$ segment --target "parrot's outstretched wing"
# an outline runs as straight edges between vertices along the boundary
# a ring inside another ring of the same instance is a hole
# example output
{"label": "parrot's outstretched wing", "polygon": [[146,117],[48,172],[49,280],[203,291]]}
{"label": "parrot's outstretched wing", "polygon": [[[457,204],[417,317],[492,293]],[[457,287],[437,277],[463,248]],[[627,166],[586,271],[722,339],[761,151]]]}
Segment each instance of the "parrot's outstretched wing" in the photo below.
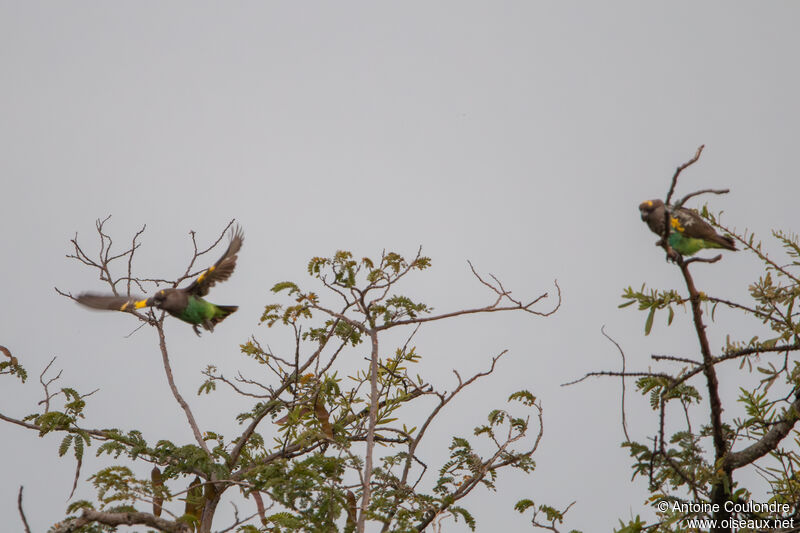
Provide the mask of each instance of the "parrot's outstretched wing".
{"label": "parrot's outstretched wing", "polygon": [[94,309],[103,310],[130,311],[152,305],[151,300],[141,298],[109,295],[104,295],[93,293],[82,293],[76,297],[76,301],[83,305]]}
{"label": "parrot's outstretched wing", "polygon": [[215,283],[227,280],[232,274],[236,265],[237,255],[243,243],[243,233],[240,227],[237,226],[231,233],[231,239],[228,248],[219,260],[212,266],[203,272],[188,286],[184,290],[196,296],[206,296],[211,288]]}

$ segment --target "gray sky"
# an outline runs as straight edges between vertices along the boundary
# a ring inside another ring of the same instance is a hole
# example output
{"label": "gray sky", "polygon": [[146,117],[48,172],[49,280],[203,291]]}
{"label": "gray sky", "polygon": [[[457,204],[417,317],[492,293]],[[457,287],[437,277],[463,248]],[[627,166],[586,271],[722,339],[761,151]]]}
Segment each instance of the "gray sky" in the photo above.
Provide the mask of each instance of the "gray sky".
{"label": "gray sky", "polygon": [[[200,382],[199,370],[211,362],[229,370],[239,365],[238,345],[253,333],[268,341],[280,333],[256,325],[274,281],[303,280],[307,259],[343,248],[374,256],[384,248],[412,254],[420,244],[435,266],[408,285],[440,311],[488,303],[490,296],[470,275],[466,260],[502,279],[521,298],[550,290],[556,277],[564,290],[563,310],[547,320],[513,315],[468,318],[422,331],[417,341],[432,381],[452,388],[451,368],[480,371],[490,356],[507,347],[511,354],[492,379],[451,409],[441,435],[464,434],[515,389],[530,388],[545,407],[545,435],[532,476],[503,475],[496,494],[475,493],[467,503],[483,526],[522,532],[528,525],[510,506],[522,496],[561,507],[577,499],[568,527],[606,531],[627,515],[648,515],[645,480],[631,481],[630,461],[620,444],[619,383],[610,380],[558,387],[592,369],[618,367],[617,350],[600,335],[601,325],[625,348],[630,366],[648,367],[650,353],[696,354],[688,317],[680,312],[670,330],[658,319],[652,336],[643,338],[644,315],[616,308],[626,285],[669,286],[679,281],[637,213],[640,200],[664,196],[674,169],[706,143],[702,160],[683,175],[678,194],[705,187],[731,187],[731,195],[710,199],[731,225],[767,235],[773,226],[799,231],[795,204],[800,191],[797,126],[800,122],[797,3],[486,2],[212,3],[0,2],[0,178],[2,182],[0,289],[5,299],[0,340],[26,365],[32,377],[26,386],[2,380],[0,411],[21,417],[41,398],[36,376],[54,355],[65,382],[87,392],[100,387],[87,412],[92,426],[110,425],[117,415],[152,439],[190,440],[187,427],[166,386],[152,330],[124,338],[137,324],[129,315],[89,313],[52,290],[103,290],[95,274],[64,258],[75,231],[91,247],[95,220],[113,214],[107,227],[120,244],[147,223],[137,268],[144,276],[175,277],[190,257],[189,229],[207,244],[235,216],[245,229],[246,239],[236,274],[213,292],[214,302],[239,304],[241,310],[200,340],[184,324],[168,323],[173,362],[183,392],[191,397]],[[17,527],[16,491],[25,484],[27,516],[38,533],[62,516],[74,473],[74,461],[57,459],[58,436],[39,440],[34,433],[3,425],[0,454],[6,458],[0,482],[0,517]],[[697,283],[707,292],[740,298],[759,269],[753,260],[739,252],[714,265],[697,267]],[[221,395],[191,400],[204,428],[222,428],[242,404]],[[631,433],[641,441],[656,430],[645,402],[629,395]],[[718,349],[728,331],[721,324],[709,330]],[[83,479],[101,463],[87,457]],[[94,495],[84,483],[75,497]],[[445,531],[466,531],[462,522]]]}

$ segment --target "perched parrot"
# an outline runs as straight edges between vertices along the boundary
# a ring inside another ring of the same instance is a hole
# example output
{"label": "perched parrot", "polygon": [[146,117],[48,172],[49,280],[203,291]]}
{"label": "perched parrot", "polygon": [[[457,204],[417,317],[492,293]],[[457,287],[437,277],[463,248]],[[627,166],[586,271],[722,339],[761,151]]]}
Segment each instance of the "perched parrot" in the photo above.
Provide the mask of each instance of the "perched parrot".
{"label": "perched parrot", "polygon": [[195,333],[200,336],[198,325],[209,331],[213,331],[213,327],[239,308],[238,306],[218,305],[208,302],[204,298],[215,283],[227,280],[235,269],[238,252],[243,242],[243,234],[240,227],[231,231],[231,238],[227,250],[217,262],[199,275],[191,284],[184,288],[171,288],[160,290],[148,299],[131,297],[82,293],[76,299],[79,303],[95,309],[125,311],[131,311],[145,307],[156,307],[185,322],[192,324]]}
{"label": "perched parrot", "polygon": [[669,220],[671,227],[668,241],[671,248],[683,256],[690,256],[705,248],[718,248],[737,251],[733,238],[727,235],[719,235],[714,228],[699,216],[695,211],[681,207],[677,208],[666,206],[662,200],[655,199],[642,202],[639,207],[641,217],[653,232],[660,236],[664,235],[665,209],[669,212],[670,216]]}

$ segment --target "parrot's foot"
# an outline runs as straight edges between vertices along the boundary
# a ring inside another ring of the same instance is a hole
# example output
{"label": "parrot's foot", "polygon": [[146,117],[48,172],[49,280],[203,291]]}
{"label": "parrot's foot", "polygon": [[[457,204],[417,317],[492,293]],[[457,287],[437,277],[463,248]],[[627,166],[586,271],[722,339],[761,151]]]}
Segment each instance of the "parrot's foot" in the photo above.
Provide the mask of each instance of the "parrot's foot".
{"label": "parrot's foot", "polygon": [[198,327],[198,325],[192,325],[193,329],[196,335],[199,337],[201,336],[201,333]]}
{"label": "parrot's foot", "polygon": [[674,263],[678,263],[682,262],[682,258],[681,254],[677,252],[677,251],[670,247],[667,247],[667,256],[666,260]]}
{"label": "parrot's foot", "polygon": [[660,247],[664,248],[666,252],[666,261],[669,262],[677,263],[682,260],[682,255],[673,248],[662,238],[654,244]]}

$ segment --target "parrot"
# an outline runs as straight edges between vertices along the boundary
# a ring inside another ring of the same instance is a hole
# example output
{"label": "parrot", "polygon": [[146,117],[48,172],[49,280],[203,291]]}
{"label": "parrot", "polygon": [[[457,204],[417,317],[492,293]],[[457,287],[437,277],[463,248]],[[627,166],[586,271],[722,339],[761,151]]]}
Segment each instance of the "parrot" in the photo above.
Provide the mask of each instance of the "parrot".
{"label": "parrot", "polygon": [[666,206],[661,199],[643,201],[639,206],[642,219],[654,233],[660,236],[664,234],[665,213],[669,212],[669,222],[671,226],[668,242],[671,248],[683,256],[690,256],[705,248],[715,248],[736,251],[735,241],[731,236],[718,234],[711,225],[701,218],[696,211],[681,207]]}
{"label": "parrot", "polygon": [[242,229],[238,227],[231,230],[230,242],[225,252],[215,264],[204,271],[186,287],[161,289],[149,298],[106,295],[87,292],[79,294],[75,299],[79,303],[90,308],[104,310],[131,311],[147,307],[154,307],[162,310],[179,319],[192,325],[194,332],[200,337],[199,326],[211,332],[218,323],[237,310],[239,306],[214,304],[204,299],[215,283],[227,280],[235,269],[237,256],[244,239]]}

